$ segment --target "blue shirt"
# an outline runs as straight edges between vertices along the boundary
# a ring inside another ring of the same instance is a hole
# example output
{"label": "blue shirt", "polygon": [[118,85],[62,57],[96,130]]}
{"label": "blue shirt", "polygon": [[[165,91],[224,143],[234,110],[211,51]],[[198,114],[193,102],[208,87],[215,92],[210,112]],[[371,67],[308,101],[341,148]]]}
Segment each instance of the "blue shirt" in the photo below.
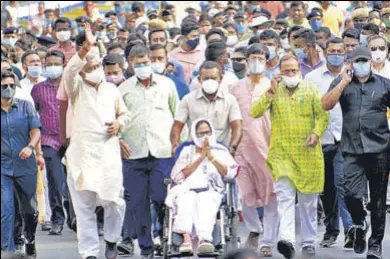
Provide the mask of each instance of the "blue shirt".
{"label": "blue shirt", "polygon": [[14,98],[8,113],[1,108],[1,174],[11,176],[33,175],[37,173],[37,163],[34,155],[23,161],[19,156],[19,154],[24,147],[28,146],[30,139],[30,131],[33,129],[42,127],[40,121],[31,103],[20,99]]}
{"label": "blue shirt", "polygon": [[182,80],[174,75],[167,73],[166,72],[166,76],[172,80],[175,84],[178,95],[180,100],[186,95],[190,92],[189,89],[188,85]]}
{"label": "blue shirt", "polygon": [[174,75],[178,78],[184,81],[185,81],[185,77],[183,67],[181,63],[177,60],[171,57],[168,57],[168,62],[173,64],[174,66]]}

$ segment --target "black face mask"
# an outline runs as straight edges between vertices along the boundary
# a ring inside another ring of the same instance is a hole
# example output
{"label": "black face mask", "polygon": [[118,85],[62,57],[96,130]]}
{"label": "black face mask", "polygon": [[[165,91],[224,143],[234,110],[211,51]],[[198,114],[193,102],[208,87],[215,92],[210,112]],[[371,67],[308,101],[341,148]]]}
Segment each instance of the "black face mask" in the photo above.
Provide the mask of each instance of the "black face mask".
{"label": "black face mask", "polygon": [[10,56],[12,60],[13,63],[16,64],[20,62],[20,56],[16,55],[15,53],[11,53]]}
{"label": "black face mask", "polygon": [[241,72],[246,69],[246,65],[245,63],[241,63],[236,61],[233,61],[233,68],[234,72],[238,73]]}

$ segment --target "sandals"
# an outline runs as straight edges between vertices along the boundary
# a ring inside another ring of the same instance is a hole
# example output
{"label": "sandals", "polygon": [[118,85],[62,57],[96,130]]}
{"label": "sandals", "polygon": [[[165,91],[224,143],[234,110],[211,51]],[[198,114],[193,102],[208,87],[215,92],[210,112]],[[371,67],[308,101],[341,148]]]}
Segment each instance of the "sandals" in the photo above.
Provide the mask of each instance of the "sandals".
{"label": "sandals", "polygon": [[189,242],[185,242],[180,246],[179,251],[181,253],[192,253],[192,244]]}
{"label": "sandals", "polygon": [[263,246],[262,248],[261,246],[260,253],[261,257],[272,257],[272,248],[268,246]]}

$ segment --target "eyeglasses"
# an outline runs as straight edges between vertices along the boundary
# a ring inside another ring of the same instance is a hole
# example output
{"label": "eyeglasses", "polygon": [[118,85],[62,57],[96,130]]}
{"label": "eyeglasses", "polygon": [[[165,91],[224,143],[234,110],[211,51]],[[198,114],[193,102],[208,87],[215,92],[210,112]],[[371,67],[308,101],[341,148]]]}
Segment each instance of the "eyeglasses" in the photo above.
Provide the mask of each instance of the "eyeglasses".
{"label": "eyeglasses", "polygon": [[376,51],[378,49],[381,51],[385,51],[386,49],[386,47],[385,46],[381,46],[379,47],[371,47],[370,50],[372,51]]}
{"label": "eyeglasses", "polygon": [[4,90],[8,88],[9,87],[13,89],[17,88],[16,87],[16,85],[14,84],[1,84],[1,89]]}
{"label": "eyeglasses", "polygon": [[211,131],[206,131],[204,132],[200,132],[196,134],[198,138],[199,137],[200,138],[206,136],[211,136],[212,135]]}
{"label": "eyeglasses", "polygon": [[232,58],[232,61],[241,62],[245,61],[247,59],[245,58]]}

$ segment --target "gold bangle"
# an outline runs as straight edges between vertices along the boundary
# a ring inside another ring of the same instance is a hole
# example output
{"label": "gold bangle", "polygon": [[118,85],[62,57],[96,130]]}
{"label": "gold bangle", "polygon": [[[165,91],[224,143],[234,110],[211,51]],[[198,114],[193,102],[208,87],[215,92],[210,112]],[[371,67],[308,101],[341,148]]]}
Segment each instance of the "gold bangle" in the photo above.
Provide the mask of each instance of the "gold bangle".
{"label": "gold bangle", "polygon": [[216,161],[215,157],[212,157],[214,158],[210,161],[213,163]]}

